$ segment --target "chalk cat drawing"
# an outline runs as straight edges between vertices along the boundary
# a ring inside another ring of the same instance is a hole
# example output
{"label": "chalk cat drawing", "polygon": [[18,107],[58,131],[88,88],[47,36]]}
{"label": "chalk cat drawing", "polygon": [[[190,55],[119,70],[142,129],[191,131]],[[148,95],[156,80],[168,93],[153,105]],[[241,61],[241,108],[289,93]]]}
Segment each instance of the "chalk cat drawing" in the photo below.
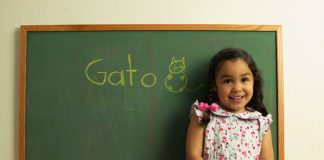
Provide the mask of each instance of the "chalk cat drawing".
{"label": "chalk cat drawing", "polygon": [[184,91],[187,84],[187,76],[185,72],[186,65],[185,64],[185,59],[183,56],[181,59],[177,59],[174,57],[173,57],[169,66],[169,73],[166,77],[165,80],[165,86],[168,91],[173,92],[182,92]]}

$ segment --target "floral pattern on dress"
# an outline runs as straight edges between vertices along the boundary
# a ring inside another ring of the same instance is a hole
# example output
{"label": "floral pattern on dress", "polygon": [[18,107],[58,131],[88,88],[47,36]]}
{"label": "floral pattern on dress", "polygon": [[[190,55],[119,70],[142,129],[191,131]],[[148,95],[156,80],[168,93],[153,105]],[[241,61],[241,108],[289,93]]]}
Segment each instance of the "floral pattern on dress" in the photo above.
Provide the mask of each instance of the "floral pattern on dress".
{"label": "floral pattern on dress", "polygon": [[[261,113],[257,111],[246,111],[242,113],[236,114],[225,111],[220,107],[215,111],[210,111],[210,122],[205,126],[204,141],[204,149],[203,156],[204,160],[258,160],[260,155],[262,138],[264,134],[270,130],[270,125],[272,122],[272,118],[270,113],[265,118]],[[198,122],[201,123],[203,112],[198,109],[199,102],[197,100],[192,106],[192,112],[190,113],[195,113],[198,117]]]}

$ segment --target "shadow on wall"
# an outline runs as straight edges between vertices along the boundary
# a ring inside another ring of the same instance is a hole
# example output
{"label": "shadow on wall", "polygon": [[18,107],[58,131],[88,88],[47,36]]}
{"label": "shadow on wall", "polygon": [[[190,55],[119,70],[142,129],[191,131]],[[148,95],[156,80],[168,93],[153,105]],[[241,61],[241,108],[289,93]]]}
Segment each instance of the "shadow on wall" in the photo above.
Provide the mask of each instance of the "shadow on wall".
{"label": "shadow on wall", "polygon": [[16,28],[14,31],[15,35],[14,42],[14,60],[12,68],[14,68],[15,74],[12,75],[14,76],[13,78],[15,81],[13,88],[14,88],[13,96],[11,97],[17,97],[12,100],[14,100],[13,105],[14,103],[14,115],[11,117],[15,118],[13,119],[14,125],[15,123],[13,134],[14,132],[14,140],[13,138],[14,146],[13,150],[14,156],[13,154],[14,159],[18,159],[18,144],[19,138],[18,140],[19,130],[19,121],[18,123],[19,115],[19,105],[18,101],[20,96],[19,94],[20,84],[20,72],[21,72],[19,68],[20,64],[20,28]]}

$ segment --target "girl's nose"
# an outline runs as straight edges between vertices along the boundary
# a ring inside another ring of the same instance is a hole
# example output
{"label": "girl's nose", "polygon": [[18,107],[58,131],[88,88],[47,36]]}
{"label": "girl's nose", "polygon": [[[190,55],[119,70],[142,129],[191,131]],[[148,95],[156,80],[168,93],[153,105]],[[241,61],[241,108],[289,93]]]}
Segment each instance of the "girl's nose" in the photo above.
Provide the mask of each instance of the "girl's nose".
{"label": "girl's nose", "polygon": [[239,83],[235,83],[232,89],[232,90],[234,93],[239,92],[243,91],[242,90],[242,85]]}

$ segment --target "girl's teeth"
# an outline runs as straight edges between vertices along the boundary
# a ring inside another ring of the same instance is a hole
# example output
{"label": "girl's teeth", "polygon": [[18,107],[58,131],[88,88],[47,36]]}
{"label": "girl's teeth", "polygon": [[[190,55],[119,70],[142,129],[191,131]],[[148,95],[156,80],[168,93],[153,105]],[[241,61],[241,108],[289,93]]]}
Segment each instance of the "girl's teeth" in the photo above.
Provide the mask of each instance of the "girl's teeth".
{"label": "girl's teeth", "polygon": [[237,100],[241,99],[243,97],[240,96],[238,97],[231,97],[232,99]]}

